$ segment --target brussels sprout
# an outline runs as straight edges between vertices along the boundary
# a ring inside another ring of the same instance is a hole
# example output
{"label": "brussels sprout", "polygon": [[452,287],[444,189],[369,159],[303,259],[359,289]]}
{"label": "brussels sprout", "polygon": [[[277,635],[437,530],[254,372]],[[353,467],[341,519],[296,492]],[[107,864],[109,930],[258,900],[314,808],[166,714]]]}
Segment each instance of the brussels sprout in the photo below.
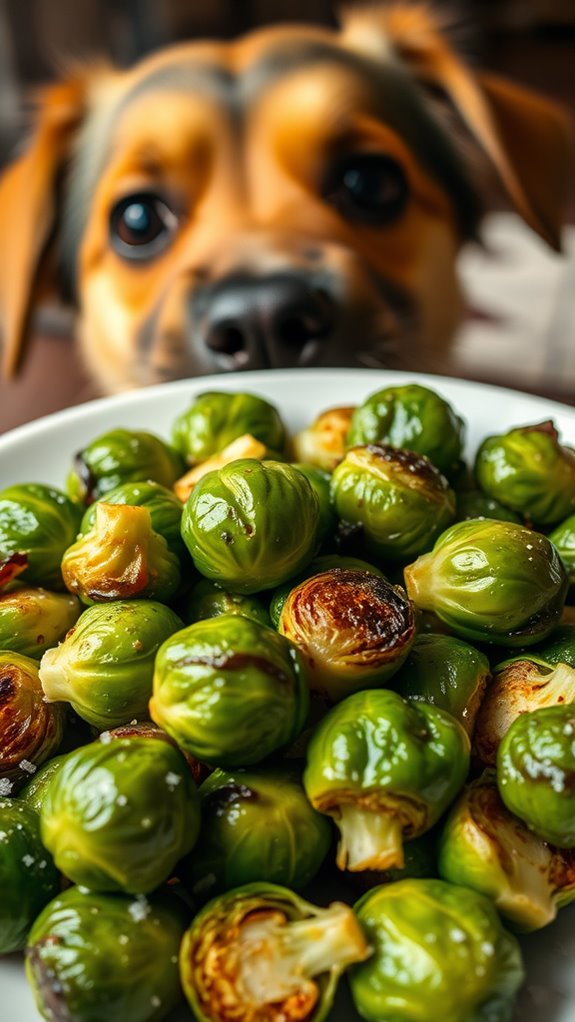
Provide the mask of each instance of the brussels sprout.
{"label": "brussels sprout", "polygon": [[48,904],[30,931],[26,953],[26,972],[39,1011],[47,1020],[66,1019],[82,1022],[157,1022],[172,1012],[182,998],[178,967],[178,951],[187,922],[187,914],[182,902],[171,892],[159,892],[148,898],[96,893],[71,887]]}
{"label": "brussels sprout", "polygon": [[7,591],[0,590],[0,649],[13,651],[38,660],[46,650],[61,641],[80,615],[82,608],[80,601],[72,595],[53,592],[40,588],[30,588],[16,584]]}
{"label": "brussels sprout", "polygon": [[415,637],[414,609],[401,587],[392,586],[384,579],[369,572],[335,568],[307,579],[291,590],[284,604],[277,629],[296,645],[306,661],[310,687],[334,701],[339,700],[359,689],[379,687],[397,671],[407,655]]}
{"label": "brussels sprout", "polygon": [[295,455],[298,462],[315,466],[326,471],[331,472],[342,459],[345,453],[345,442],[354,411],[354,406],[331,408],[321,413],[309,427],[296,434],[293,443]]}
{"label": "brussels sprout", "polygon": [[36,771],[37,767],[55,752],[62,738],[64,722],[63,709],[59,706],[51,706],[45,702],[36,661],[18,653],[0,651],[0,795],[10,794],[14,785],[26,780]]}
{"label": "brussels sprout", "polygon": [[164,741],[170,744],[182,753],[190,771],[194,784],[199,785],[209,776],[213,769],[179,748],[177,742],[163,730],[154,723],[148,720],[133,720],[128,723],[103,732],[99,736],[99,741],[106,743],[116,739],[136,737]]}
{"label": "brussels sprout", "polygon": [[347,446],[370,444],[387,444],[425,456],[442,472],[450,476],[457,468],[461,459],[464,437],[464,422],[453,410],[448,402],[432,390],[417,384],[407,384],[383,389],[373,394],[355,410],[347,437]]}
{"label": "brussels sprout", "polygon": [[62,573],[66,587],[86,603],[144,597],[167,602],[177,591],[181,582],[180,560],[169,550],[165,539],[152,530],[150,511],[145,507],[108,504],[102,501],[96,505],[96,515],[94,529],[82,537],[66,551],[62,561]]}
{"label": "brussels sprout", "polygon": [[62,754],[52,757],[39,768],[24,787],[18,792],[18,802],[24,802],[39,814],[42,808],[47,791],[52,778],[61,768],[67,757],[68,753],[62,753]]}
{"label": "brussels sprout", "polygon": [[488,437],[481,445],[476,455],[475,472],[479,486],[488,495],[520,514],[539,527],[553,525],[568,516],[575,508],[575,452],[560,445],[558,434],[551,421],[514,429],[505,434]]}
{"label": "brussels sprout", "polygon": [[193,846],[198,835],[200,822],[199,798],[186,763],[180,752],[167,742],[137,737],[93,742],[68,754],[64,763],[53,776],[46,792],[40,814],[42,839],[61,871],[75,883],[97,891],[146,894],[169,878],[175,865]]}
{"label": "brussels sprout", "polygon": [[385,883],[391,883],[410,878],[434,878],[438,876],[437,863],[437,855],[438,827],[436,826],[431,830],[412,840],[404,842],[404,864],[402,868],[392,868],[385,870],[365,870],[360,872],[347,874],[345,882],[358,891],[366,891]]}
{"label": "brussels sprout", "polygon": [[145,600],[135,600],[93,605],[84,612],[63,643],[45,653],[40,664],[40,678],[45,695],[50,702],[67,701],[81,718],[100,730],[122,724],[139,717],[147,717],[148,703],[151,695],[155,657],[160,645],[170,636],[182,628],[182,622],[176,614],[163,604]]}
{"label": "brussels sprout", "polygon": [[575,514],[568,517],[557,526],[554,530],[549,533],[549,539],[556,547],[569,577],[569,581],[572,586],[575,582]]}
{"label": "brussels sprout", "polygon": [[553,921],[559,908],[575,898],[575,853],[554,849],[533,835],[524,823],[507,810],[500,797],[494,772],[488,770],[483,776],[468,786],[450,813],[441,837],[439,852],[439,871],[443,879],[475,890],[489,897],[502,915],[521,931],[536,930]]}
{"label": "brussels sprout", "polygon": [[423,555],[405,569],[404,574],[408,595],[420,609],[432,611],[460,637],[513,647],[532,645],[548,636],[560,619],[568,584],[567,577],[556,550],[546,537],[513,523],[477,519],[454,524],[440,536],[431,552]]}
{"label": "brussels sprout", "polygon": [[469,766],[469,739],[460,724],[444,711],[424,703],[409,703],[392,691],[373,690],[355,693],[332,709],[320,723],[310,742],[304,779],[305,790],[314,808],[335,818],[341,837],[336,864],[350,870],[404,868],[403,839],[417,837],[433,826],[463,785]]}
{"label": "brussels sprout", "polygon": [[461,640],[447,635],[429,633],[417,636],[405,662],[394,679],[392,687],[408,700],[427,702],[446,710],[460,722],[471,738],[475,720],[490,674],[489,661],[483,653]]}
{"label": "brussels sprout", "polygon": [[509,810],[523,820],[538,837],[562,848],[575,848],[575,705],[561,704],[522,714],[510,726],[499,747],[497,759],[497,782],[502,799]]}
{"label": "brussels sprout", "polygon": [[455,497],[445,478],[426,458],[388,446],[369,445],[351,448],[335,470],[331,480],[331,492],[333,505],[340,519],[353,525],[361,525],[366,549],[371,553],[390,562],[401,562],[430,548],[438,535],[453,520],[455,513]]}
{"label": "brussels sprout", "polygon": [[311,807],[296,774],[283,769],[268,769],[264,772],[239,770],[231,772],[216,769],[200,788],[202,815],[201,841],[190,854],[185,873],[179,875],[189,886],[194,897],[204,900],[216,894],[253,881],[264,881],[283,884],[300,891],[317,873],[330,847],[332,832],[328,821]]}
{"label": "brussels sprout", "polygon": [[217,454],[198,464],[189,469],[174,485],[174,491],[182,502],[186,503],[192,491],[203,476],[212,471],[219,470],[234,461],[250,458],[261,461],[267,458],[278,457],[277,453],[272,454],[265,446],[248,433],[239,437]]}
{"label": "brussels sprout", "polygon": [[284,424],[276,408],[264,399],[249,393],[212,391],[198,395],[190,407],[176,418],[172,431],[172,443],[185,459],[188,465],[194,465],[205,460],[221,451],[236,439],[245,434],[250,434],[271,450],[281,453],[285,447],[287,437]]}
{"label": "brussels sprout", "polygon": [[472,490],[456,493],[456,514],[457,520],[466,520],[480,518],[485,518],[513,522],[517,524],[522,524],[523,520],[521,516],[494,499],[477,490]]}
{"label": "brussels sprout", "polygon": [[306,568],[296,576],[276,589],[273,593],[269,608],[270,616],[273,626],[277,628],[283,607],[289,594],[295,587],[308,578],[334,568],[351,569],[371,573],[381,578],[385,577],[382,571],[377,567],[362,559],[351,556],[342,556],[335,554],[326,554],[321,556],[314,558]]}
{"label": "brussels sprout", "polygon": [[525,976],[517,940],[503,928],[493,905],[482,894],[438,880],[405,880],[370,891],[355,905],[355,913],[375,953],[366,962],[351,969],[349,975],[352,997],[358,1012],[369,1022],[412,1022],[416,1020],[439,1019],[443,1022],[510,1022],[515,996]]}
{"label": "brussels sprout", "polygon": [[[103,499],[106,504],[135,506],[147,508],[150,514],[152,530],[165,539],[169,549],[179,560],[188,560],[188,555],[181,536],[181,521],[183,504],[173,492],[160,484],[152,482],[130,482],[108,491]],[[96,521],[98,502],[94,502],[85,512],[81,522],[80,535],[85,535],[93,531]]]}
{"label": "brussels sprout", "polygon": [[314,466],[301,463],[296,463],[292,465],[308,479],[318,499],[320,511],[318,529],[318,538],[323,544],[334,534],[337,524],[337,517],[331,503],[331,473]]}
{"label": "brussels sprout", "polygon": [[256,596],[251,596],[234,593],[222,588],[216,583],[204,578],[195,584],[186,601],[182,613],[186,622],[191,623],[224,614],[241,615],[253,618],[261,624],[270,625],[270,615],[261,600]]}
{"label": "brussels sprout", "polygon": [[536,658],[544,665],[554,666],[560,663],[564,663],[571,667],[575,668],[575,623],[563,623],[554,629],[547,639],[530,650],[530,658]]}
{"label": "brussels sprout", "polygon": [[152,481],[170,489],[185,469],[185,461],[178,452],[153,433],[117,428],[99,436],[77,454],[67,481],[67,491],[71,499],[87,506],[109,492],[126,483]]}
{"label": "brussels sprout", "polygon": [[150,714],[153,720],[171,734],[182,748],[204,762],[231,767],[252,765],[291,742],[300,732],[306,719],[309,703],[309,694],[301,660],[297,650],[283,637],[252,619],[237,615],[223,615],[204,621],[200,621],[175,634],[162,645],[156,657],[153,697],[150,702]]}
{"label": "brussels sprout", "polygon": [[37,915],[59,890],[59,876],[51,857],[43,846],[40,837],[38,814],[29,806],[14,799],[0,798],[0,889],[2,893],[0,900],[0,955],[24,949],[28,932]]}
{"label": "brussels sprout", "polygon": [[341,973],[351,963],[363,961],[371,952],[352,911],[347,905],[335,903],[326,908],[317,908],[284,887],[263,883],[253,883],[212,899],[194,919],[183,940],[180,953],[180,974],[186,997],[198,1022],[225,1022],[229,1019],[245,1022],[258,1019],[274,1022],[293,1022],[297,1019],[321,1022],[329,1012]]}
{"label": "brussels sprout", "polygon": [[310,483],[297,469],[280,462],[261,462],[248,459],[234,462],[219,471],[209,473],[195,487],[184,509],[182,524],[182,535],[197,569],[205,576],[245,595],[277,586],[299,571],[312,559],[317,546],[319,519],[319,501]]}
{"label": "brussels sprout", "polygon": [[[60,566],[64,552],[75,539],[80,524],[81,512],[63,493],[52,487],[40,484],[19,484],[0,491],[0,565],[4,564],[4,572],[14,578],[16,573],[25,584],[42,586],[51,589],[64,589]],[[20,558],[25,558],[25,569],[21,570]],[[17,560],[16,570],[13,561],[15,556]]]}

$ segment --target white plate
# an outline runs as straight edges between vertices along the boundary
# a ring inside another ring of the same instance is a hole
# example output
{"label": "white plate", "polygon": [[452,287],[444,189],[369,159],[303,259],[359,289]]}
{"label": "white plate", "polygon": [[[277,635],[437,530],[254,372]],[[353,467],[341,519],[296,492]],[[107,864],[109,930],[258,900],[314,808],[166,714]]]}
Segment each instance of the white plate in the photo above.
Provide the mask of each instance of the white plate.
{"label": "white plate", "polygon": [[[367,370],[289,370],[208,377],[177,382],[92,402],[45,418],[15,430],[0,439],[0,489],[15,482],[49,482],[62,487],[69,469],[72,455],[100,433],[115,427],[147,429],[169,438],[170,427],[176,415],[187,407],[194,396],[206,390],[244,390],[259,394],[276,404],[291,432],[308,425],[319,412],[333,405],[357,404],[380,387],[413,381],[429,386],[441,393],[468,422],[467,453],[470,457],[485,434],[552,418],[566,443],[575,446],[575,408],[501,388],[440,377]],[[575,906],[564,910],[553,925],[522,940],[528,977],[514,1016],[515,1022],[573,1022],[575,1015]],[[9,956],[0,962],[0,1019],[10,1022],[39,1022],[24,975],[20,956]],[[357,1018],[343,995],[332,1015],[333,1022],[354,1022]],[[177,1020],[191,1018],[184,1009]]]}

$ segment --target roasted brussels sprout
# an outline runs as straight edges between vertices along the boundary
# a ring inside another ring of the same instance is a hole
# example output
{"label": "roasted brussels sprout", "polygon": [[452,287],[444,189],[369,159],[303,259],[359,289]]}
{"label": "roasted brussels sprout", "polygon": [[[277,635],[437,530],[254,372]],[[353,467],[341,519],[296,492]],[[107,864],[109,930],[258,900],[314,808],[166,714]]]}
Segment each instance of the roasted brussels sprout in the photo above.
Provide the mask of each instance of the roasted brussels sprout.
{"label": "roasted brussels sprout", "polygon": [[[149,511],[152,530],[165,539],[169,549],[180,560],[189,558],[181,536],[181,521],[183,504],[173,492],[160,484],[152,482],[130,482],[108,491],[102,499],[106,504],[145,507]],[[96,521],[98,502],[94,502],[85,512],[81,522],[80,535],[85,535],[93,531]]]}
{"label": "roasted brussels sprout", "polygon": [[382,571],[377,567],[362,559],[351,556],[341,556],[337,554],[327,554],[314,558],[306,568],[274,591],[270,603],[269,612],[273,626],[277,628],[283,607],[288,596],[292,589],[308,578],[334,568],[340,568],[371,572],[381,578],[385,577]]}
{"label": "roasted brussels sprout", "polygon": [[407,655],[415,637],[414,608],[401,588],[370,572],[335,568],[307,579],[291,590],[284,603],[277,629],[296,645],[305,659],[311,687],[334,702],[360,689],[379,687],[398,670]]}
{"label": "roasted brussels sprout", "polygon": [[188,409],[178,416],[172,429],[172,443],[185,459],[188,465],[194,465],[207,459],[221,451],[236,439],[247,433],[279,455],[285,448],[287,436],[284,424],[276,408],[265,399],[249,393],[211,391],[198,395]]}
{"label": "roasted brussels sprout", "polygon": [[403,562],[430,548],[436,538],[455,517],[455,497],[446,480],[427,458],[382,444],[351,448],[335,470],[331,479],[331,498],[338,517],[345,522],[362,527],[362,539],[368,552],[389,562]]}
{"label": "roasted brussels sprout", "polygon": [[313,465],[330,473],[342,459],[345,453],[345,443],[354,410],[354,406],[332,407],[320,414],[309,427],[296,434],[293,443],[295,455],[298,462]]}
{"label": "roasted brussels sprout", "polygon": [[300,732],[306,719],[309,703],[309,694],[301,659],[296,649],[282,636],[252,619],[237,615],[223,615],[204,621],[200,621],[175,634],[161,646],[156,658],[153,696],[150,702],[150,715],[157,724],[171,734],[182,748],[204,762],[230,767],[251,765],[291,742]]}
{"label": "roasted brussels sprout", "polygon": [[283,463],[271,461],[263,462],[248,459],[234,462],[217,472],[211,472],[198,483],[185,506],[182,521],[182,535],[197,569],[205,576],[233,590],[247,594],[277,586],[299,571],[312,559],[317,547],[319,520],[319,501],[310,483],[297,469]]}
{"label": "roasted brussels sprout", "polygon": [[533,835],[522,821],[507,810],[500,797],[494,772],[487,772],[467,787],[448,817],[440,840],[439,853],[439,873],[445,880],[471,888],[489,897],[503,916],[517,929],[524,932],[544,927],[554,919],[558,909],[575,898],[575,853],[553,848]]}
{"label": "roasted brussels sprout", "polygon": [[546,640],[529,650],[530,659],[536,659],[544,666],[554,666],[562,662],[575,669],[575,624],[565,622],[556,627]]}
{"label": "roasted brussels sprout", "polygon": [[126,723],[134,718],[147,717],[148,703],[151,695],[155,657],[160,645],[183,626],[179,616],[162,604],[147,599],[95,605],[85,610],[62,644],[45,652],[40,665],[40,678],[45,695],[50,703],[65,701],[70,703],[78,716],[100,730]]}
{"label": "roasted brussels sprout", "polygon": [[432,611],[458,635],[465,638],[512,647],[532,645],[548,636],[559,621],[567,592],[568,580],[557,551],[546,537],[516,524],[477,519],[454,524],[440,536],[431,552],[423,555],[405,569],[404,574],[408,595],[420,609]]}
{"label": "roasted brussels sprout", "polygon": [[[0,491],[0,565],[7,564],[12,579],[17,572],[20,582],[58,590],[64,589],[60,565],[64,552],[76,538],[81,518],[81,511],[59,490],[43,484],[19,484]],[[15,573],[13,561],[14,556],[18,560]],[[20,562],[23,557],[25,568]]]}
{"label": "roasted brussels sprout", "polygon": [[364,870],[360,872],[348,873],[346,877],[346,884],[361,893],[382,884],[391,883],[410,878],[434,878],[438,877],[437,862],[438,824],[431,829],[415,839],[404,842],[404,862],[403,867],[384,870]]}
{"label": "roasted brussels sprout", "polygon": [[469,766],[469,739],[460,724],[444,711],[425,703],[409,703],[395,693],[383,689],[355,693],[329,711],[317,728],[309,745],[304,781],[305,790],[314,808],[335,818],[341,837],[337,858],[339,868],[352,870],[402,868],[404,864],[403,839],[417,837],[433,826],[463,785]]}
{"label": "roasted brussels sprout", "polygon": [[96,516],[93,530],[82,537],[66,551],[62,561],[62,573],[66,587],[86,603],[147,597],[165,602],[170,601],[181,585],[181,572],[179,558],[170,551],[165,539],[152,530],[150,511],[146,508],[127,505],[113,505],[100,501],[96,506]]}
{"label": "roasted brussels sprout", "polygon": [[477,490],[471,490],[456,493],[456,514],[457,520],[466,520],[480,518],[494,519],[502,521],[509,521],[518,524],[522,524],[523,520],[521,516],[494,499]]}
{"label": "roasted brussels sprout", "polygon": [[464,437],[464,422],[453,410],[448,402],[432,390],[415,383],[382,389],[373,394],[355,410],[347,437],[347,445],[384,444],[405,449],[426,457],[443,473],[450,476],[457,468],[461,459]]}
{"label": "roasted brussels sprout", "polygon": [[59,876],[51,857],[43,846],[40,837],[38,814],[29,806],[14,799],[0,798],[0,889],[2,893],[0,900],[0,955],[24,949],[28,932],[37,915],[59,890]]}
{"label": "roasted brussels sprout", "polygon": [[549,534],[549,539],[556,547],[569,577],[569,581],[572,586],[575,582],[575,514],[568,517],[552,530]]}
{"label": "roasted brussels sprout", "polygon": [[514,429],[503,435],[492,436],[483,441],[476,455],[475,474],[480,487],[484,492],[525,517],[528,521],[540,527],[553,525],[570,515],[575,510],[575,452],[559,443],[559,436],[551,421]]}
{"label": "roasted brussels sprout", "polygon": [[104,741],[95,741],[72,752],[52,778],[44,797],[40,815],[42,841],[52,854],[59,869],[75,883],[96,891],[146,894],[168,879],[176,863],[192,849],[198,835],[200,822],[199,798],[184,757],[168,742],[136,737]]}
{"label": "roasted brussels sprout", "polygon": [[18,801],[26,803],[39,814],[42,808],[45,796],[52,778],[59,770],[65,761],[67,754],[66,752],[51,758],[42,764],[27,783],[18,793]]}
{"label": "roasted brussels sprout", "polygon": [[295,1022],[300,1019],[321,1022],[329,1012],[341,973],[351,963],[363,961],[371,952],[351,909],[347,905],[335,903],[326,908],[317,908],[284,887],[255,882],[215,898],[196,916],[184,937],[180,953],[180,972],[185,994],[198,1022],[225,1022],[232,1018],[238,1021]]}
{"label": "roasted brussels sprout", "polygon": [[14,787],[34,774],[38,766],[50,757],[57,749],[62,738],[64,722],[62,707],[49,705],[45,702],[36,661],[18,653],[0,651],[0,795],[9,795]]}
{"label": "roasted brussels sprout", "polygon": [[416,1019],[439,1019],[443,1022],[509,1022],[515,997],[524,977],[521,955],[516,939],[503,928],[493,905],[480,893],[439,880],[402,880],[368,892],[355,906],[356,915],[373,950],[372,956],[364,963],[353,967],[349,974],[352,997],[359,1013],[369,1022],[412,1022]]}
{"label": "roasted brussels sprout", "polygon": [[118,428],[105,433],[95,439],[77,454],[67,481],[67,492],[73,501],[88,505],[125,483],[144,482],[155,482],[169,489],[185,470],[185,463],[179,452],[152,433]]}
{"label": "roasted brussels sprout", "polygon": [[561,848],[575,848],[575,704],[562,704],[522,714],[510,726],[499,747],[497,759],[497,782],[502,799],[509,810],[523,820],[538,837]]}
{"label": "roasted brussels sprout", "polygon": [[200,480],[211,471],[216,471],[235,461],[248,458],[260,461],[273,457],[278,458],[277,453],[273,453],[250,434],[246,434],[239,437],[217,454],[198,464],[189,469],[174,485],[174,491],[182,502],[186,503],[191,493]]}
{"label": "roasted brussels sprout", "polygon": [[199,785],[213,772],[213,768],[203,763],[180,748],[174,738],[150,720],[138,720],[134,719],[127,723],[103,732],[99,735],[99,741],[106,743],[113,740],[136,737],[167,742],[177,749],[183,754],[195,784]]}
{"label": "roasted brussels sprout", "polygon": [[187,923],[187,914],[181,899],[169,892],[159,892],[148,898],[96,893],[75,887],[65,891],[47,905],[32,927],[26,952],[26,972],[40,1013],[48,1020],[68,1019],[80,1022],[158,1022],[170,1014],[182,998],[178,967],[179,946]]}
{"label": "roasted brussels sprout", "polygon": [[270,626],[271,622],[269,612],[261,600],[256,596],[244,595],[232,592],[207,579],[203,578],[193,586],[182,610],[182,614],[187,624],[225,614],[240,615],[250,617],[262,624]]}
{"label": "roasted brussels sprout", "polygon": [[53,592],[40,588],[30,588],[16,584],[9,587],[8,591],[0,590],[0,649],[13,651],[38,660],[46,650],[61,641],[80,615],[83,606],[77,598],[69,594]]}
{"label": "roasted brussels sprout", "polygon": [[322,543],[327,545],[329,538],[334,535],[337,525],[337,517],[331,503],[331,473],[314,466],[296,462],[293,466],[307,478],[318,498],[319,506],[318,540]]}

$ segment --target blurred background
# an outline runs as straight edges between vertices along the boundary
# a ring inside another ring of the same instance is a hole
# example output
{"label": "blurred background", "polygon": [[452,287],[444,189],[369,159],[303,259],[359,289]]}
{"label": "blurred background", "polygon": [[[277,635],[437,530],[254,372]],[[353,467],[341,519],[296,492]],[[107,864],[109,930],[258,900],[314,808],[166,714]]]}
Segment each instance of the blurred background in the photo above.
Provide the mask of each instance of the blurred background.
{"label": "blurred background", "polygon": [[[101,0],[0,0],[0,166],[9,159],[25,132],[29,114],[28,96],[33,88],[54,78],[61,66],[74,59],[104,55],[125,67],[146,53],[173,41],[208,36],[229,38],[259,25],[294,20],[334,24],[338,3],[325,0]],[[564,256],[554,256],[511,213],[492,216],[485,225],[485,248],[471,248],[463,254],[461,269],[469,300],[469,316],[457,342],[453,374],[502,384],[575,403],[575,226],[566,228]],[[575,0],[449,0],[449,9],[460,14],[475,62],[535,88],[563,102],[575,114]],[[97,396],[73,353],[71,315],[66,309],[46,309],[33,324],[32,340],[23,372],[14,382],[0,381],[0,432],[55,409]],[[575,185],[569,220],[575,225]]]}

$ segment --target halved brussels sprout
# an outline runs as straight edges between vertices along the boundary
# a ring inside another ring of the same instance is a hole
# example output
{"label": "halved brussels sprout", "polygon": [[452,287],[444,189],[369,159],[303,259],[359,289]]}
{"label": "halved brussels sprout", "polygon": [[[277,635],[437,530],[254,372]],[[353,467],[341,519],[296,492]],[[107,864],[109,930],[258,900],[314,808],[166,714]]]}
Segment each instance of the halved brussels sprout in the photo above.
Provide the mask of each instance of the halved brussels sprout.
{"label": "halved brussels sprout", "polygon": [[126,483],[153,481],[169,489],[184,472],[185,462],[179,453],[159,437],[149,432],[116,428],[101,435],[77,453],[67,481],[67,491],[72,500],[87,506],[108,492]]}
{"label": "halved brussels sprout", "polygon": [[47,649],[61,641],[80,615],[82,608],[80,601],[73,595],[53,592],[40,588],[30,588],[16,584],[9,587],[8,591],[0,590],[0,649],[14,651],[38,660]]}
{"label": "halved brussels sprout", "polygon": [[185,602],[182,613],[186,623],[191,623],[224,614],[239,615],[250,617],[262,624],[270,626],[271,622],[269,613],[260,598],[232,592],[207,579],[201,578],[194,586]]}
{"label": "halved brussels sprout", "polygon": [[283,607],[288,596],[292,589],[308,578],[334,568],[348,569],[369,572],[381,578],[385,577],[381,569],[362,559],[351,556],[341,556],[337,554],[326,554],[314,558],[306,568],[274,591],[270,604],[269,612],[273,626],[277,628]]}
{"label": "halved brussels sprout", "polygon": [[254,882],[211,900],[196,917],[184,937],[180,953],[180,973],[186,997],[198,1022],[256,1022],[294,1022],[301,1020],[321,1022],[329,1012],[341,973],[351,964],[366,959],[371,951],[352,911],[346,904],[334,903],[327,908],[318,908],[282,886]]}
{"label": "halved brussels sprout", "polygon": [[[64,588],[60,566],[64,552],[76,538],[81,518],[81,510],[56,488],[41,484],[19,484],[0,491],[0,565],[7,566],[11,579],[17,574],[21,581],[27,584],[60,590]],[[14,569],[14,557],[18,561]]]}
{"label": "halved brussels sprout", "polygon": [[63,734],[64,720],[63,707],[50,705],[45,701],[36,661],[23,655],[8,651],[0,651],[0,795],[9,795],[15,786],[30,778],[37,768],[55,752],[59,745]]}
{"label": "halved brussels sprout", "polygon": [[180,618],[164,604],[146,600],[133,600],[94,605],[85,611],[60,645],[47,651],[40,662],[40,678],[45,695],[49,703],[65,701],[70,703],[78,716],[100,730],[124,724],[135,718],[147,716],[148,704],[152,691],[153,675],[156,653],[163,642],[183,627]]}
{"label": "halved brussels sprout", "polygon": [[333,817],[340,831],[337,863],[340,869],[356,870],[402,868],[404,864],[403,839],[419,836],[432,827],[463,785],[469,766],[469,739],[460,724],[445,711],[424,703],[409,703],[392,691],[372,690],[355,693],[330,710],[318,726],[309,745],[304,781],[305,790],[314,808]]}
{"label": "halved brussels sprout", "polygon": [[471,490],[456,493],[456,514],[457,520],[466,520],[480,518],[486,518],[513,522],[517,524],[522,524],[523,520],[521,516],[496,500],[477,490]]}
{"label": "halved brussels sprout", "polygon": [[262,760],[276,750],[289,744],[301,731],[308,712],[309,694],[301,659],[296,649],[282,636],[252,619],[237,615],[223,615],[191,625],[169,638],[161,647],[156,658],[153,696],[150,702],[150,714],[153,720],[171,734],[182,748],[204,762],[228,767],[247,766]]}
{"label": "halved brussels sprout", "polygon": [[15,799],[0,798],[0,929],[0,955],[24,949],[29,930],[37,915],[59,890],[59,876],[51,857],[41,842],[38,815],[31,807]]}
{"label": "halved brussels sprout", "polygon": [[160,1022],[175,1009],[182,997],[178,966],[179,947],[187,922],[187,914],[181,899],[169,892],[159,892],[147,898],[96,893],[75,887],[65,891],[47,905],[32,927],[26,951],[26,972],[39,1011],[47,1020],[68,1019],[79,1022]]}
{"label": "halved brussels sprout", "polygon": [[335,568],[307,579],[290,591],[284,603],[277,629],[297,646],[306,662],[311,687],[335,702],[360,689],[381,686],[398,670],[408,653],[415,637],[414,609],[403,589],[370,572]]}
{"label": "halved brussels sprout", "polygon": [[[181,537],[181,521],[183,505],[174,492],[156,482],[128,482],[106,493],[102,499],[106,504],[145,507],[149,512],[153,531],[164,538],[171,552],[177,556],[180,561],[188,559],[187,551]],[[96,500],[85,512],[81,522],[80,535],[85,535],[93,531],[96,521],[98,504]]]}
{"label": "halved brussels sprout", "polygon": [[172,431],[172,441],[175,447],[185,459],[188,465],[194,465],[218,453],[243,434],[250,434],[271,450],[281,453],[285,448],[287,436],[284,424],[276,408],[263,398],[249,393],[209,391],[197,396],[190,407],[175,419]]}
{"label": "halved brussels sprout", "polygon": [[343,406],[328,409],[319,415],[310,426],[296,434],[293,441],[295,456],[298,462],[315,466],[331,473],[344,456],[346,439],[354,411],[354,406]]}
{"label": "halved brussels sprout", "polygon": [[410,1022],[435,1019],[445,1022],[506,1022],[510,1019],[516,994],[525,976],[517,940],[503,928],[495,909],[488,899],[474,891],[439,880],[406,880],[369,891],[355,906],[355,912],[373,950],[372,956],[364,963],[353,967],[349,974],[352,997],[358,1012],[369,1022]]}
{"label": "halved brussels sprout", "polygon": [[512,647],[533,645],[549,635],[560,620],[568,585],[567,577],[556,549],[545,536],[513,523],[479,519],[456,523],[440,536],[431,552],[421,556],[403,571],[408,595],[420,609],[432,611],[460,637]]}

